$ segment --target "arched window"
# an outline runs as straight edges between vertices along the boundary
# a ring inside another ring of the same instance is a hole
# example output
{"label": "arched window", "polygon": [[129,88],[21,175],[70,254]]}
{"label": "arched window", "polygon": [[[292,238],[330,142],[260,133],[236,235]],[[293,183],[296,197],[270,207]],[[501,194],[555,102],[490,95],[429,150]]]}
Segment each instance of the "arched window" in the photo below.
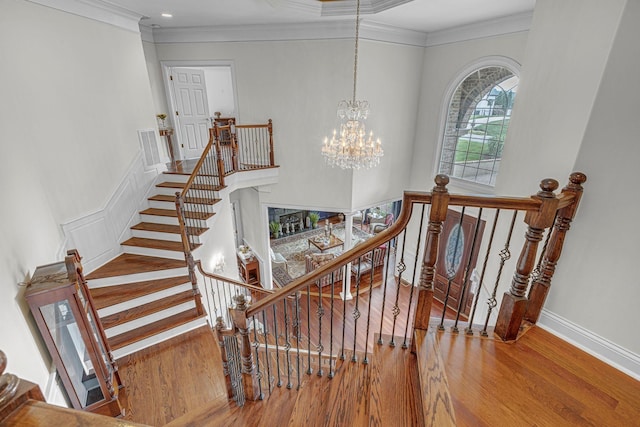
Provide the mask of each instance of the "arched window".
{"label": "arched window", "polygon": [[506,135],[515,98],[519,79],[515,67],[502,65],[483,65],[463,74],[463,78],[453,91],[448,106],[438,168],[439,172],[462,180],[494,187],[499,168]]}

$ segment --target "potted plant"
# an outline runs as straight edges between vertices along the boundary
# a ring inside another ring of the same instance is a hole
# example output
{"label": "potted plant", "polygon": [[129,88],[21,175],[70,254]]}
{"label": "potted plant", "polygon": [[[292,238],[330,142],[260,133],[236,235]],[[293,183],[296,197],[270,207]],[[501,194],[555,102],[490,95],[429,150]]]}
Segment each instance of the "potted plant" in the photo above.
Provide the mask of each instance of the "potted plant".
{"label": "potted plant", "polygon": [[320,216],[318,212],[311,212],[310,211],[309,216],[311,223],[313,229],[317,228],[317,224],[320,218]]}
{"label": "potted plant", "polygon": [[280,225],[279,223],[275,221],[271,221],[269,224],[269,228],[274,238],[277,239],[279,236]]}
{"label": "potted plant", "polygon": [[157,114],[156,117],[160,120],[162,129],[166,128],[165,121],[165,120],[167,117],[167,115],[163,113],[159,114]]}

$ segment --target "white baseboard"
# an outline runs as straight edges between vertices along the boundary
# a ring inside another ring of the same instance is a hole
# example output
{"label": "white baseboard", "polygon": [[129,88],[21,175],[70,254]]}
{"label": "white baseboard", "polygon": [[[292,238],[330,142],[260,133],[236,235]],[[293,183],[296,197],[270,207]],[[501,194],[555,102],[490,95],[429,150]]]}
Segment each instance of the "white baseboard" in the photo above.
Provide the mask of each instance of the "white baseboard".
{"label": "white baseboard", "polygon": [[537,325],[551,333],[559,337],[581,349],[617,369],[629,375],[635,379],[640,381],[640,355],[634,353],[593,333],[570,321],[543,308],[539,319]]}

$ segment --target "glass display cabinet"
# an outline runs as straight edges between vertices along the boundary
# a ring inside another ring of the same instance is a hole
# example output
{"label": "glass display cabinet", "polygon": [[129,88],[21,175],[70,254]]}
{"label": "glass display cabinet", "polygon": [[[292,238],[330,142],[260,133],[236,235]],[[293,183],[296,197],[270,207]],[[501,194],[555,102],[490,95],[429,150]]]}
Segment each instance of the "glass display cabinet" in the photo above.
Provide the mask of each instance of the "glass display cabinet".
{"label": "glass display cabinet", "polygon": [[99,321],[85,280],[77,251],[73,250],[68,253],[65,261],[37,267],[25,293],[25,297],[38,326],[41,335],[54,362],[67,394],[69,401],[74,408],[110,416],[124,415],[122,407],[118,399],[119,390],[122,386],[115,362],[108,346],[106,337]]}

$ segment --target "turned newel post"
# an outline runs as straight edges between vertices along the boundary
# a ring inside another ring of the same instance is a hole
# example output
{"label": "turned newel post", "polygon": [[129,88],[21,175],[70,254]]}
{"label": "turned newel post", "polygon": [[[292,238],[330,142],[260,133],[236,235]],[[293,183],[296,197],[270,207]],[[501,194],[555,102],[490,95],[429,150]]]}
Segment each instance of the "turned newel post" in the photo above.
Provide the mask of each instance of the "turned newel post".
{"label": "turned newel post", "polygon": [[439,238],[442,231],[442,227],[447,215],[447,211],[450,197],[446,186],[449,182],[449,177],[441,174],[435,177],[436,186],[432,189],[430,214],[428,226],[423,260],[420,275],[418,291],[418,298],[415,312],[414,323],[414,328],[422,330],[428,329],[433,299],[433,294],[436,264],[438,255]]}
{"label": "turned newel post", "polygon": [[232,151],[232,166],[234,171],[239,171],[238,158],[238,146],[236,128],[234,119],[230,119],[228,122],[229,128],[229,135]]}
{"label": "turned newel post", "polygon": [[214,132],[213,130],[214,137],[216,157],[218,170],[218,175],[222,181],[226,173],[224,165],[224,161],[222,156],[222,152],[219,135],[219,131],[218,124],[214,121]]}
{"label": "turned newel post", "polygon": [[272,119],[269,119],[268,122],[269,143],[270,165],[271,166],[275,166],[274,148],[273,137],[273,130]]}
{"label": "turned newel post", "polygon": [[583,191],[582,185],[586,182],[587,178],[585,174],[578,172],[574,172],[569,179],[569,184],[562,191],[562,198],[567,197],[572,201],[566,206],[558,210],[557,217],[550,236],[546,252],[543,257],[540,269],[540,274],[532,283],[528,298],[528,302],[524,319],[535,324],[538,319],[543,305],[546,299],[552,278],[554,274],[557,262],[561,254],[566,234],[578,208]]}
{"label": "turned newel post", "polygon": [[240,294],[233,298],[236,304],[234,308],[229,309],[235,329],[237,329],[240,336],[240,347],[242,371],[242,381],[244,393],[247,400],[258,400],[260,397],[259,386],[256,367],[255,366],[252,353],[252,348],[250,340],[248,319],[246,317],[246,313],[248,305],[244,295]]}
{"label": "turned newel post", "polygon": [[234,392],[232,382],[230,375],[228,357],[225,344],[225,338],[223,332],[225,326],[222,316],[217,316],[216,321],[215,328],[216,336],[220,350],[221,357],[223,370],[223,374],[225,379],[225,383],[227,390],[228,396],[231,400],[234,396]]}
{"label": "turned newel post", "polygon": [[525,241],[517,263],[516,268],[509,291],[504,294],[494,332],[503,340],[516,340],[524,316],[527,304],[526,293],[530,276],[534,268],[538,244],[541,240],[545,229],[552,227],[559,201],[554,192],[560,184],[554,179],[545,179],[540,184],[541,191],[531,198],[540,200],[541,204],[538,211],[528,211],[525,216],[525,222],[528,226],[525,236]]}

